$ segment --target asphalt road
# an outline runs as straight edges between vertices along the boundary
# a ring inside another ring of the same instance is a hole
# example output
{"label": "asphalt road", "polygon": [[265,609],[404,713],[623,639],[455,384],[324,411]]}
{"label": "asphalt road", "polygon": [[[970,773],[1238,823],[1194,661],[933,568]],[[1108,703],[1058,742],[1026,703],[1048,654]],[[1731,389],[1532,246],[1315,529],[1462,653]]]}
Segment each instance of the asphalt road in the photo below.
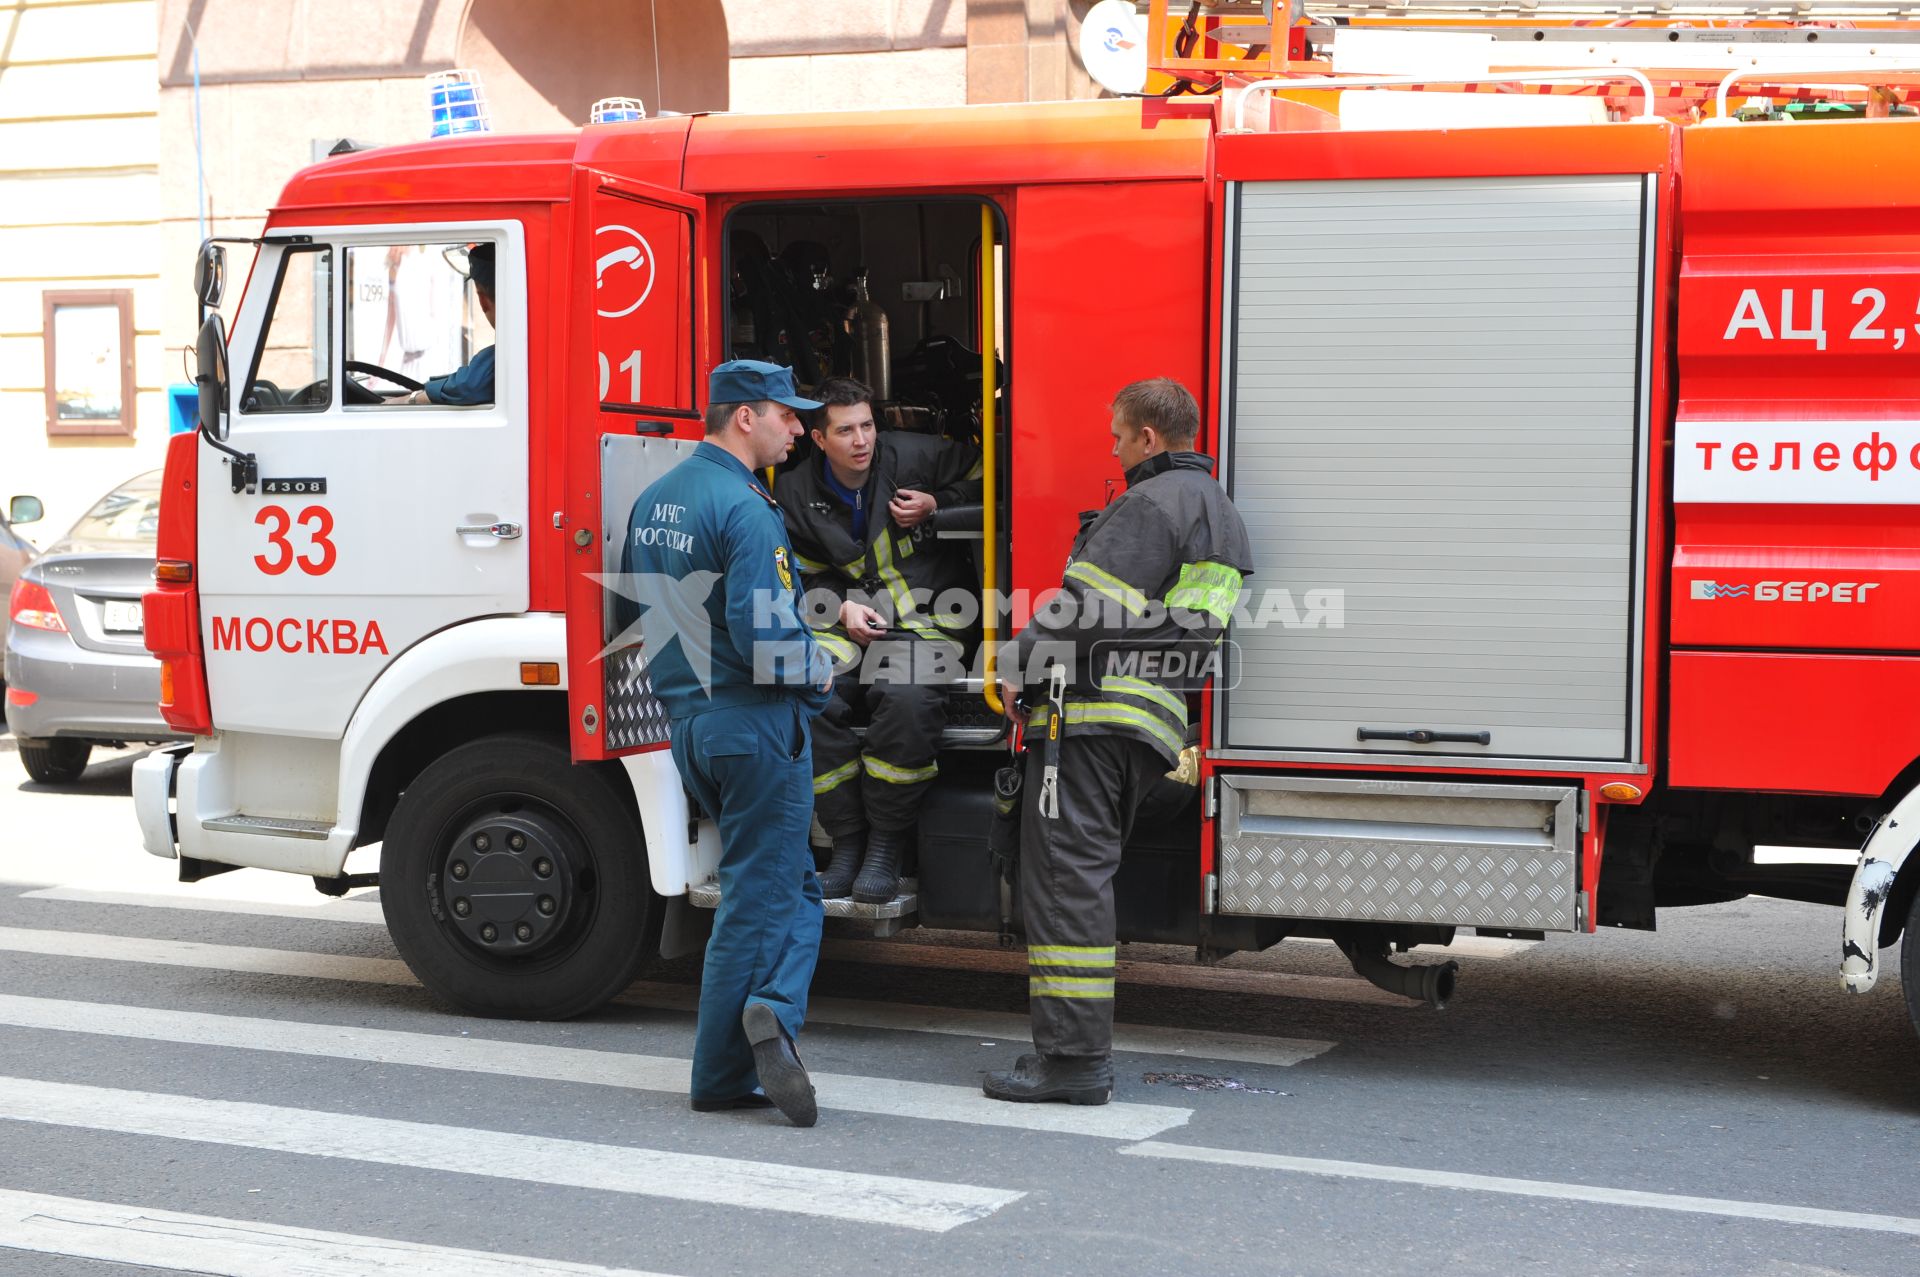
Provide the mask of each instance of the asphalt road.
{"label": "asphalt road", "polygon": [[1025,979],[988,938],[911,934],[902,942],[838,941],[822,965],[804,1052],[823,1094],[820,1126],[801,1132],[767,1115],[692,1115],[684,1102],[691,964],[664,967],[604,1014],[563,1026],[464,1019],[437,1009],[396,962],[370,894],[328,902],[303,882],[245,871],[186,888],[139,848],[127,795],[129,761],[109,756],[62,792],[31,785],[0,736],[0,1274],[227,1272],[522,1274],[619,1270],[665,1273],[1430,1274],[1597,1273],[1813,1275],[1920,1273],[1920,1054],[1893,975],[1868,998],[1840,991],[1834,911],[1763,899],[1665,914],[1661,931],[1468,946],[1455,1005],[1438,1014],[1376,995],[1324,946],[1293,944],[1202,971],[1175,950],[1134,951],[1121,986],[1118,1102],[1104,1109],[999,1107],[977,1096],[977,1075],[1019,1052]]}

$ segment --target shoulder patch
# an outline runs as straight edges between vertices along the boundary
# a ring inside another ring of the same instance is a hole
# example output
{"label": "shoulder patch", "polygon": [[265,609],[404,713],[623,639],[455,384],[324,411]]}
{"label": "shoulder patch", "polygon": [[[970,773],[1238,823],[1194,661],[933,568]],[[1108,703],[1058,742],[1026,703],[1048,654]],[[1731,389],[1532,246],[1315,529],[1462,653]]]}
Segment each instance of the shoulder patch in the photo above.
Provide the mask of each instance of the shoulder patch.
{"label": "shoulder patch", "polygon": [[790,590],[794,584],[788,548],[783,545],[775,548],[774,557],[776,570],[783,587]]}

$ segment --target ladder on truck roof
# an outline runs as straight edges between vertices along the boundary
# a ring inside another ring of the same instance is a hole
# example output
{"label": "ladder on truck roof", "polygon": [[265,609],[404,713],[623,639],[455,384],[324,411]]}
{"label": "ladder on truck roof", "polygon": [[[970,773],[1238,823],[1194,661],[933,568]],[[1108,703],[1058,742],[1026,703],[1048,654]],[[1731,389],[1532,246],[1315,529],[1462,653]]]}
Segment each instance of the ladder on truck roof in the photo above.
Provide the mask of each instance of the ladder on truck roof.
{"label": "ladder on truck roof", "polygon": [[1304,0],[1140,0],[1146,7],[1149,66],[1161,76],[1163,95],[1210,92],[1238,80],[1381,76],[1421,77],[1423,88],[1600,95],[1623,112],[1636,92],[1627,81],[1517,85],[1497,75],[1616,69],[1640,71],[1652,82],[1660,114],[1698,119],[1735,76],[1744,95],[1764,91],[1770,98],[1859,104],[1867,114],[1886,114],[1920,86],[1920,0],[1740,0],[1722,4],[1629,0],[1609,4],[1586,0],[1368,0],[1325,4]]}

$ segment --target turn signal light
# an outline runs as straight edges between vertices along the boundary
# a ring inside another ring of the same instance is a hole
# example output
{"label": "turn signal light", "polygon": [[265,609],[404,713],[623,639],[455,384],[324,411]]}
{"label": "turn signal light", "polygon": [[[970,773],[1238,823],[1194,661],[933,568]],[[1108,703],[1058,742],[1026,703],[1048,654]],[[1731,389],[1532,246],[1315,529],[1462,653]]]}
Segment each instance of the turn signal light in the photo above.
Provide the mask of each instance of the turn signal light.
{"label": "turn signal light", "polygon": [[522,663],[520,667],[520,680],[524,686],[560,686],[560,667],[558,663]]}
{"label": "turn signal light", "polygon": [[1638,786],[1623,782],[1614,782],[1601,787],[1599,793],[1602,798],[1615,802],[1635,802],[1642,798],[1643,792]]}
{"label": "turn signal light", "polygon": [[194,578],[193,564],[189,561],[181,560],[159,560],[153,570],[154,582],[168,584],[191,584]]}
{"label": "turn signal light", "polygon": [[49,592],[39,583],[21,578],[16,580],[11,593],[9,608],[12,623],[30,628],[56,632],[68,632],[68,627],[61,617]]}
{"label": "turn signal light", "polygon": [[171,662],[161,661],[159,704],[171,706],[175,701],[174,687],[174,680]]}

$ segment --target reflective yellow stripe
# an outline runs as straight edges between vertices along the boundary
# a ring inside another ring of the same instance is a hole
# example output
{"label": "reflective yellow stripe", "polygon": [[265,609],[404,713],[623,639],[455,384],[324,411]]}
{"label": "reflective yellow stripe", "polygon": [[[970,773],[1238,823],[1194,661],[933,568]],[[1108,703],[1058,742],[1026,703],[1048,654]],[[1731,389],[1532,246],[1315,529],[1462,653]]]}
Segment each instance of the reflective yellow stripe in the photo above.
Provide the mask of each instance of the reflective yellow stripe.
{"label": "reflective yellow stripe", "polygon": [[[1176,756],[1184,746],[1184,737],[1150,711],[1136,707],[1110,702],[1069,703],[1066,708],[1066,721],[1069,726],[1080,724],[1119,725],[1140,728],[1167,746]],[[1038,711],[1030,727],[1045,728],[1050,719],[1050,711]]]}
{"label": "reflective yellow stripe", "polygon": [[1145,595],[1116,576],[1089,562],[1079,561],[1068,565],[1064,575],[1067,580],[1076,580],[1098,593],[1115,600],[1126,610],[1136,616],[1145,616],[1147,600]]}
{"label": "reflective yellow stripe", "polygon": [[1137,696],[1160,705],[1176,715],[1183,726],[1188,722],[1187,708],[1184,699],[1169,690],[1144,680],[1124,675],[1108,675],[1100,680],[1100,689],[1106,692]]}
{"label": "reflective yellow stripe", "polygon": [[984,472],[983,459],[977,459],[969,470],[963,477],[963,481],[983,478]]}
{"label": "reflective yellow stripe", "polygon": [[1111,1000],[1114,996],[1115,981],[1111,978],[1048,976],[1031,976],[1029,983],[1029,996]]}
{"label": "reflective yellow stripe", "polygon": [[893,564],[892,538],[889,532],[883,531],[875,543],[875,562],[876,570],[894,603],[896,623],[905,629],[915,631],[933,637],[945,637],[942,631],[920,618],[915,609],[911,591]]}
{"label": "reflective yellow stripe", "polygon": [[1167,607],[1207,613],[1224,624],[1230,619],[1234,607],[1238,601],[1243,582],[1243,575],[1232,567],[1211,561],[1183,565],[1176,587],[1164,598]]}
{"label": "reflective yellow stripe", "polygon": [[869,755],[861,759],[868,774],[888,783],[901,784],[912,784],[930,780],[938,775],[937,762],[918,768],[904,768]]}
{"label": "reflective yellow stripe", "polygon": [[1028,955],[1030,966],[1113,967],[1115,960],[1115,947],[1038,946],[1029,948]]}
{"label": "reflective yellow stripe", "polygon": [[814,631],[813,636],[816,642],[825,649],[837,660],[848,660],[858,656],[858,649],[850,639],[825,631]]}
{"label": "reflective yellow stripe", "polygon": [[823,773],[816,774],[813,779],[813,793],[817,796],[831,791],[858,774],[860,767],[859,759],[855,759],[841,766]]}
{"label": "reflective yellow stripe", "polygon": [[831,565],[826,563],[812,560],[800,554],[796,551],[793,555],[794,562],[803,572],[818,573],[827,571]]}

